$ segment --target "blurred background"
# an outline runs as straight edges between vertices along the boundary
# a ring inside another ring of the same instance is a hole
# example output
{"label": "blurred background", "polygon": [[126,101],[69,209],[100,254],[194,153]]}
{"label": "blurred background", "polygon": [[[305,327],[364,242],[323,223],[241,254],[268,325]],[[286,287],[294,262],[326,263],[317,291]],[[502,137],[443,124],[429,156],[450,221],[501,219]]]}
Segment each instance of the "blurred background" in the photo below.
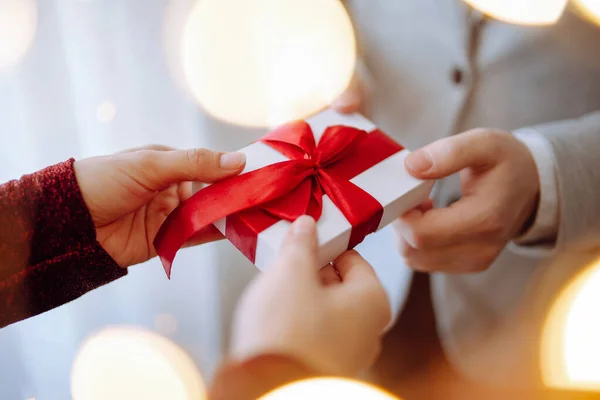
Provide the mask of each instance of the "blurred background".
{"label": "blurred background", "polygon": [[[187,0],[46,0],[42,1],[0,0],[0,56],[0,181],[5,181],[71,157],[80,158],[109,153],[146,144],[159,143],[181,148],[206,147],[233,150],[257,137],[258,133],[220,123],[208,117],[182,88],[173,69],[179,40],[192,2]],[[72,364],[83,340],[103,327],[114,325],[133,325],[153,330],[181,345],[208,377],[221,357],[230,310],[237,294],[254,272],[254,267],[224,243],[182,251],[174,280],[167,281],[158,260],[131,269],[129,276],[44,315],[0,330],[0,399],[70,399],[69,384]]]}
{"label": "blurred background", "polygon": [[[79,158],[111,153],[133,147],[158,143],[180,148],[205,147],[222,150],[236,150],[264,134],[266,128],[248,128],[223,122],[204,113],[190,92],[190,81],[185,77],[180,51],[195,0],[0,0],[0,182],[6,181],[72,157]],[[131,268],[127,277],[90,293],[78,300],[40,316],[0,330],[0,399],[69,399],[71,369],[78,351],[87,338],[109,326],[129,326],[151,330],[181,346],[199,368],[205,380],[209,380],[226,347],[232,311],[240,293],[256,272],[255,268],[227,242],[181,251],[173,280],[167,281],[158,260]],[[408,283],[411,274],[400,269],[397,274],[386,279],[402,287]],[[374,258],[378,257],[377,247],[366,244]],[[391,237],[382,239],[390,246]]]}
{"label": "blurred background", "polygon": [[[207,147],[219,150],[236,150],[261,136],[269,126],[290,118],[285,109],[264,115],[254,110],[231,117],[218,101],[200,107],[198,94],[206,91],[211,72],[193,55],[215,44],[195,42],[205,21],[194,9],[196,0],[0,0],[0,183],[72,157],[79,158],[112,153],[123,149],[157,143],[180,148]],[[0,330],[0,399],[69,399],[73,366],[83,345],[101,330],[111,327],[155,332],[158,336],[135,336],[134,340],[160,347],[165,343],[176,344],[200,373],[207,382],[227,349],[231,316],[238,297],[257,270],[226,241],[181,251],[172,281],[167,280],[157,259],[131,269],[128,276],[55,310]],[[531,281],[531,318],[538,318],[545,331],[540,333],[541,373],[551,387],[599,389],[600,369],[595,361],[600,360],[600,324],[593,318],[600,303],[600,277],[596,250],[579,257],[577,252],[551,261],[555,266]],[[276,86],[264,92],[278,100],[289,100],[280,96],[310,95],[313,104],[294,103],[298,116],[328,104],[347,84],[353,69],[354,42],[341,51],[342,72],[333,79],[318,68],[283,57],[277,67],[294,75],[294,68],[314,70],[311,81],[324,92],[303,92],[311,82],[295,81],[286,76],[275,77]],[[402,306],[412,277],[395,252],[381,252],[382,248],[393,249],[395,244],[387,229],[371,237],[358,249],[377,269],[394,305]],[[540,25],[556,23],[568,1],[564,0],[527,0],[528,7],[497,8],[513,1],[467,0],[469,4],[494,17],[512,23]],[[577,0],[579,12],[592,25],[600,19],[600,1]],[[254,103],[268,109],[261,91],[251,85],[242,87],[240,79],[231,92],[258,93]],[[458,84],[439,74],[453,96],[458,97]],[[241,48],[245,42],[232,31],[225,39]],[[86,357],[116,344],[105,338],[107,342],[86,353]],[[370,3],[363,2],[357,8],[368,15]],[[453,70],[454,81],[465,79],[460,70]],[[422,138],[405,138],[414,148]],[[294,84],[278,93],[282,81]],[[425,127],[439,127],[428,116]],[[230,108],[249,106],[242,100]],[[401,111],[412,115],[410,106]],[[407,91],[411,104],[414,97]]]}

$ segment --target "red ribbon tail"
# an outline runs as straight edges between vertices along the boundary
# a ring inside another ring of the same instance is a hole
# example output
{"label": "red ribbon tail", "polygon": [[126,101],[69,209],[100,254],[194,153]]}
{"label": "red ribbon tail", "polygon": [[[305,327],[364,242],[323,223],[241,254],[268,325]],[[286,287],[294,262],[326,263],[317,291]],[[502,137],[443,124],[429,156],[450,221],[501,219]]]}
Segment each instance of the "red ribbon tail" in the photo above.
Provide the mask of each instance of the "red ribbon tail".
{"label": "red ribbon tail", "polygon": [[201,231],[213,223],[228,216],[259,205],[287,194],[297,186],[310,172],[305,166],[294,161],[284,161],[244,174],[218,182],[199,191],[172,212],[160,228],[154,240],[154,247],[168,277],[170,278],[173,262],[178,251],[188,241]]}
{"label": "red ribbon tail", "polygon": [[[172,261],[169,261],[169,258],[161,256],[161,257],[158,258],[160,259],[163,266],[163,268],[169,280],[171,279]],[[172,255],[172,256],[174,260],[174,255]]]}
{"label": "red ribbon tail", "polygon": [[155,238],[154,243],[155,248],[167,276],[170,280],[173,261],[178,251],[193,234],[193,227],[189,225],[191,221],[185,219],[186,211],[185,204],[172,212],[159,230]]}

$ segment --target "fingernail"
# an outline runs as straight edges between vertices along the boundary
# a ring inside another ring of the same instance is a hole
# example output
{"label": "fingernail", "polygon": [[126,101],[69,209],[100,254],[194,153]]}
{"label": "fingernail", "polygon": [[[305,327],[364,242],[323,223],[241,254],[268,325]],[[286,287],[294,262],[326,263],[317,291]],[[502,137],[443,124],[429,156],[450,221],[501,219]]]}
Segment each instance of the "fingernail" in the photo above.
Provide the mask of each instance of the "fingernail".
{"label": "fingernail", "polygon": [[313,234],[316,228],[315,221],[312,217],[304,215],[299,217],[293,224],[293,234],[303,236]]}
{"label": "fingernail", "polygon": [[237,152],[233,153],[225,153],[221,154],[220,159],[220,164],[221,168],[225,169],[234,170],[239,168],[245,163],[246,157],[244,153]]}
{"label": "fingernail", "polygon": [[413,171],[422,173],[427,171],[433,167],[433,161],[428,150],[422,149],[409,154],[406,158],[405,162],[408,168]]}

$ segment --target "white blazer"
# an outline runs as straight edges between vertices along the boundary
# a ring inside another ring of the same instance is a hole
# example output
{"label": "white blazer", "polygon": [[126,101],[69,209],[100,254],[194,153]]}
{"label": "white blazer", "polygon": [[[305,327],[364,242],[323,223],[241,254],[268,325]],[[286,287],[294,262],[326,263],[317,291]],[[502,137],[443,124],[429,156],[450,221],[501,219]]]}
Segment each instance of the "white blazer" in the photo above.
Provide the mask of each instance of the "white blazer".
{"label": "white blazer", "polygon": [[[509,246],[487,272],[468,275],[435,274],[432,279],[433,298],[439,333],[444,347],[453,366],[468,378],[506,385],[530,385],[538,374],[540,316],[531,314],[529,300],[536,275],[548,267],[544,261],[555,251],[574,241],[590,235],[600,238],[600,185],[600,165],[596,166],[596,157],[600,151],[600,29],[568,11],[556,25],[548,27],[522,27],[484,19],[459,0],[348,0],[347,6],[356,26],[363,62],[369,75],[368,115],[383,129],[411,150],[438,139],[475,127],[493,127],[511,131],[523,129],[526,141],[536,156],[540,173],[544,178],[542,189],[543,202],[536,225],[552,223],[557,234],[556,246],[547,252],[533,246]],[[460,196],[458,185],[451,178],[437,189],[435,201],[443,206]],[[565,265],[560,268],[576,268],[578,265]]]}

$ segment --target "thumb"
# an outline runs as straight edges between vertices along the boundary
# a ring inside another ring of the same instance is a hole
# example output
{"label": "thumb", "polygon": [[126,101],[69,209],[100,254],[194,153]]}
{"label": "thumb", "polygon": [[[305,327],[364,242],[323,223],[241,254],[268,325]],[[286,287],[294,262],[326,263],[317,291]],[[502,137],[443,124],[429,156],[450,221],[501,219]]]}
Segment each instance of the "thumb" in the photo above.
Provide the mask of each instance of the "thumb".
{"label": "thumb", "polygon": [[355,250],[350,250],[338,257],[334,262],[334,264],[339,274],[346,287],[352,286],[363,287],[370,285],[379,285],[379,281],[375,272],[369,263]]}
{"label": "thumb", "polygon": [[154,150],[144,150],[118,155],[123,159],[125,172],[148,189],[156,191],[165,189],[171,185],[187,181],[204,182],[213,182],[240,173],[244,167],[246,159],[244,153],[220,153],[205,149],[189,149],[185,150],[158,151]]}
{"label": "thumb", "polygon": [[408,155],[405,160],[405,165],[410,174],[419,179],[441,179],[467,168],[481,168],[496,164],[500,158],[498,135],[495,131],[477,129],[439,140]]}
{"label": "thumb", "polygon": [[351,250],[336,259],[334,264],[341,276],[343,284],[330,287],[334,292],[338,294],[343,302],[347,303],[349,299],[359,299],[360,307],[370,316],[371,322],[376,322],[380,325],[382,329],[388,324],[391,318],[391,307],[386,293],[377,275],[369,263],[355,251]]}
{"label": "thumb", "polygon": [[313,218],[309,216],[301,216],[291,226],[280,250],[279,254],[275,263],[267,273],[282,274],[286,279],[290,279],[309,276],[313,276],[316,283],[318,280],[318,258],[317,256],[318,244],[316,224]]}

